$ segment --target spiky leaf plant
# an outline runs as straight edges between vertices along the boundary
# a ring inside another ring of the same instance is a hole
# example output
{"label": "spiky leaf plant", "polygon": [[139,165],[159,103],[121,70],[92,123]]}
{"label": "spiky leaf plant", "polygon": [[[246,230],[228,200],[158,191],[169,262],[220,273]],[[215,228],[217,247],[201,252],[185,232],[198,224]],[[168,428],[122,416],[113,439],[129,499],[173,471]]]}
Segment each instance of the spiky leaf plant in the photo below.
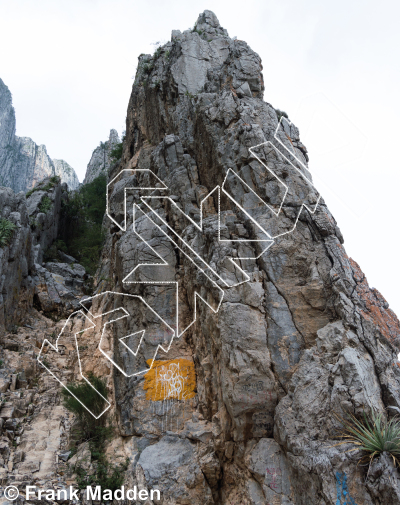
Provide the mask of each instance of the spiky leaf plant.
{"label": "spiky leaf plant", "polygon": [[0,218],[0,247],[4,247],[8,245],[9,245],[10,242],[14,231],[16,229],[16,225],[10,221],[4,218]]}
{"label": "spiky leaf plant", "polygon": [[340,436],[346,440],[343,443],[351,443],[357,446],[355,450],[360,449],[365,453],[359,462],[366,461],[372,462],[375,457],[384,452],[386,452],[391,455],[395,466],[400,464],[400,420],[397,416],[388,421],[384,418],[382,413],[378,414],[372,410],[369,420],[365,412],[363,412],[363,420],[358,419],[350,413],[346,419],[336,416],[342,424],[343,428]]}

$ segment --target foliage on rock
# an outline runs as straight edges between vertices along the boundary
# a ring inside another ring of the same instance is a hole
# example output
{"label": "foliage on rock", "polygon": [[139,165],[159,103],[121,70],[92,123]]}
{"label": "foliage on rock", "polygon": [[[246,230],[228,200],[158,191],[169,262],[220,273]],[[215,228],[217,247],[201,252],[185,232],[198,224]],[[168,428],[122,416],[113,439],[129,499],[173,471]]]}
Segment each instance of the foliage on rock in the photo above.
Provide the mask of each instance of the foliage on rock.
{"label": "foliage on rock", "polygon": [[15,229],[16,229],[16,225],[7,219],[1,218],[0,221],[0,247],[4,247],[8,245],[9,245]]}
{"label": "foliage on rock", "polygon": [[79,426],[77,443],[89,441],[89,447],[95,471],[89,474],[82,464],[77,463],[73,469],[76,475],[78,489],[84,489],[88,486],[100,485],[104,489],[109,489],[113,491],[121,487],[124,480],[124,472],[127,468],[128,461],[119,465],[113,465],[105,455],[105,444],[111,437],[113,432],[112,427],[106,425],[107,417],[103,415],[97,419],[80,403],[79,398],[96,417],[104,410],[107,396],[107,388],[104,380],[91,373],[88,377],[91,385],[86,382],[68,384],[69,391],[63,388],[62,393],[65,407],[77,416]]}
{"label": "foliage on rock", "polygon": [[39,211],[46,214],[47,213],[48,213],[52,206],[52,202],[50,198],[46,195],[42,198],[42,200],[38,207]]}
{"label": "foliage on rock", "polygon": [[104,380],[91,373],[89,377],[90,384],[85,381],[78,383],[72,383],[68,384],[68,389],[63,388],[62,393],[65,407],[76,415],[79,421],[81,432],[81,439],[84,440],[92,439],[99,440],[104,438],[103,432],[104,422],[104,416],[97,419],[89,412],[89,410],[97,416],[104,410],[107,396],[107,388]]}
{"label": "foliage on rock", "polygon": [[115,146],[111,151],[110,156],[110,160],[112,163],[116,163],[117,162],[122,158],[123,150],[123,144],[125,139],[125,135],[123,135],[122,140],[122,141],[115,145]]}
{"label": "foliage on rock", "polygon": [[45,185],[43,181],[39,183],[33,188],[26,193],[26,198],[29,198],[34,192],[39,191],[48,191],[55,187],[56,185],[60,183],[61,180],[59,176],[56,175],[51,177]]}
{"label": "foliage on rock", "polygon": [[89,183],[84,185],[70,197],[68,202],[63,204],[62,211],[66,225],[64,241],[70,254],[78,260],[86,269],[90,274],[94,274],[98,264],[104,237],[102,229],[102,223],[106,207],[106,188],[107,184],[105,175],[101,175]]}

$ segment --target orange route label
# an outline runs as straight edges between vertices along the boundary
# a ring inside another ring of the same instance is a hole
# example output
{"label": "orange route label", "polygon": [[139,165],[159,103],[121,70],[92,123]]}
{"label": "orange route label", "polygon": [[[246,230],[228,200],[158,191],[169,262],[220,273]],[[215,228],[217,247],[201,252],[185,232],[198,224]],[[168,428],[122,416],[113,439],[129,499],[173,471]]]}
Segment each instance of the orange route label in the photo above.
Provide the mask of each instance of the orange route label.
{"label": "orange route label", "polygon": [[[171,360],[159,361],[154,361],[153,366],[144,376],[145,380],[144,385],[147,400],[160,401],[171,399],[186,400],[194,397],[196,388],[196,376],[193,362],[187,359],[181,358]],[[146,361],[150,367],[151,360]]]}

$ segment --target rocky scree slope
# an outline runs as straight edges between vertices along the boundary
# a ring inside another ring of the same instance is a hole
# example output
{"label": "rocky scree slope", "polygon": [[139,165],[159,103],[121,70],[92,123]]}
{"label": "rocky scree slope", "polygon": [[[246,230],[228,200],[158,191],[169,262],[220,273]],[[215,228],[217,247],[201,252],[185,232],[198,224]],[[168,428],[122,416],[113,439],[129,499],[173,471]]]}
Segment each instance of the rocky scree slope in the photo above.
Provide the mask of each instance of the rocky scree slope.
{"label": "rocky scree slope", "polygon": [[[398,474],[393,478],[379,477],[389,467],[385,456],[376,459],[369,470],[357,464],[360,452],[347,452],[352,446],[336,446],[341,425],[335,415],[358,414],[369,407],[390,417],[400,408],[399,321],[379,292],[370,288],[358,265],[346,255],[339,227],[322,199],[313,214],[303,208],[294,231],[281,236],[264,255],[258,222],[272,229],[274,237],[291,229],[296,222],[296,204],[305,187],[300,173],[274,149],[260,149],[257,156],[291,188],[291,195],[278,220],[260,199],[278,208],[281,190],[249,149],[269,140],[273,142],[279,121],[275,109],[263,100],[264,80],[260,58],[244,41],[231,39],[211,11],[201,13],[193,30],[173,31],[171,40],[152,55],[141,55],[128,108],[123,158],[110,175],[110,211],[115,221],[106,220],[107,232],[99,276],[98,298],[93,302],[92,313],[103,314],[116,304],[116,297],[106,290],[141,296],[173,326],[174,288],[167,285],[177,281],[181,321],[188,325],[193,319],[196,290],[209,304],[197,302],[197,318],[180,339],[174,340],[168,353],[159,352],[156,359],[167,368],[172,360],[190,362],[196,371],[196,395],[189,400],[174,400],[174,393],[151,399],[148,376],[125,377],[114,367],[110,370],[119,432],[134,449],[126,483],[161,488],[164,504],[336,504],[350,498],[356,504],[400,503]],[[164,190],[161,182],[151,195],[161,197],[145,205],[136,191],[128,192],[126,209],[137,203],[135,230],[129,225],[123,232],[125,188],[154,186],[134,169],[150,170],[170,189]],[[220,290],[209,286],[184,246],[176,248],[177,237],[184,239],[231,287],[218,283],[224,295],[218,312],[212,313],[221,298]],[[286,121],[278,133],[278,141],[306,165],[308,157],[297,128]],[[133,364],[117,340],[134,329],[115,327],[107,339],[121,369]],[[155,349],[149,338],[141,346],[139,356],[144,364]],[[235,258],[250,280],[239,285],[238,270],[226,261],[227,256]],[[219,184],[231,196],[221,195],[220,210],[216,191],[201,207],[201,201]],[[147,268],[142,264],[157,259],[159,254],[169,265]],[[131,299],[119,297],[128,311],[133,309]],[[89,344],[88,355],[96,357],[100,369],[101,358]],[[144,325],[149,324],[149,314],[143,309],[140,316]],[[148,221],[149,206],[158,225]],[[218,241],[218,220],[225,243]],[[197,226],[203,211],[203,228],[198,232]]]}
{"label": "rocky scree slope", "polygon": [[45,145],[37,146],[33,140],[27,137],[19,137],[15,135],[16,129],[16,121],[11,92],[0,78],[0,186],[11,187],[15,192],[31,190],[39,181],[47,177],[56,175],[60,177],[62,182],[67,183],[70,190],[76,189],[79,185],[79,181],[74,169],[63,160],[52,160],[47,153]]}
{"label": "rocky scree slope", "polygon": [[[0,391],[2,403],[0,414],[0,486],[3,490],[8,484],[20,488],[21,494],[16,503],[25,503],[25,489],[27,485],[36,486],[40,489],[65,489],[72,482],[65,462],[68,457],[69,435],[73,421],[72,415],[60,405],[60,384],[38,362],[36,358],[43,338],[51,338],[52,333],[61,330],[62,320],[58,325],[33,308],[24,318],[24,324],[7,333],[1,335],[1,344]],[[72,373],[67,368],[68,348],[50,365],[59,368],[66,368],[62,378],[67,382],[72,379]],[[11,503],[1,496],[1,503]]]}
{"label": "rocky scree slope", "polygon": [[[37,362],[37,356],[45,338],[53,342],[65,323],[63,318],[78,308],[87,276],[84,268],[73,258],[57,249],[62,202],[68,201],[67,185],[55,175],[39,183],[26,196],[21,192],[16,194],[9,188],[0,188],[0,220],[13,225],[11,234],[7,235],[0,248],[0,430],[0,485],[3,489],[8,485],[17,486],[23,493],[26,485],[35,485],[43,489],[64,489],[74,481],[67,465],[70,428],[74,421],[72,415],[65,410],[60,401],[60,384]],[[62,380],[68,382],[74,378],[74,364],[68,363],[68,357],[75,344],[72,339],[49,366],[62,371]],[[17,503],[23,503],[25,499],[22,493]],[[1,503],[8,503],[2,496]]]}

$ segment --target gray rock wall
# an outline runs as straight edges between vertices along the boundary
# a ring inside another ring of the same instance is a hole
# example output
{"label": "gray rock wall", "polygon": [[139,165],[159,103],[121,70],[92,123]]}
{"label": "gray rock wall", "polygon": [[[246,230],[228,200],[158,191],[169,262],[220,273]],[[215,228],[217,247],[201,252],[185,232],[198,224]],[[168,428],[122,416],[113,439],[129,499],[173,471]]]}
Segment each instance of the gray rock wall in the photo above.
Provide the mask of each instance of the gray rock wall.
{"label": "gray rock wall", "polygon": [[[84,301],[96,328],[83,312],[57,324],[60,352],[46,348],[48,367],[64,381],[92,372],[106,379],[111,407],[107,412],[117,431],[106,452],[113,462],[130,460],[123,479],[126,486],[160,490],[162,505],[289,505],[400,504],[398,473],[387,453],[377,456],[370,468],[357,464],[362,454],[352,444],[340,445],[340,417],[372,409],[388,417],[400,409],[399,322],[381,294],[369,286],[360,268],[346,253],[338,224],[313,186],[307,166],[308,156],[297,128],[288,122],[279,124],[275,109],[263,100],[264,82],[260,58],[243,41],[231,40],[210,10],[200,15],[194,30],[172,32],[172,39],[153,56],[141,55],[127,115],[127,131],[122,159],[109,176],[108,217],[104,217],[105,242],[94,295]],[[26,200],[7,189],[0,190],[3,215],[22,223],[10,246],[1,251],[3,320],[12,304],[10,289],[16,281],[21,293],[29,279],[29,268],[17,271],[26,256],[32,266],[31,240],[39,260],[42,249],[57,235],[54,227],[65,188],[58,185],[45,189],[46,182]],[[53,381],[45,374],[42,389],[58,416],[32,418],[32,432],[20,439],[29,449],[26,463],[14,455],[10,465],[8,440],[2,441],[8,467],[0,469],[3,482],[32,482],[34,472],[42,478],[52,469],[63,432]],[[85,271],[64,254],[65,263],[50,262],[36,267],[35,294],[42,310],[58,317],[76,309]],[[31,336],[19,330],[27,349],[49,336],[50,325],[35,313]],[[16,379],[19,343],[7,336],[7,365]],[[51,421],[50,445],[43,454],[43,433],[34,426]],[[94,471],[87,443],[81,445],[74,461],[85,455],[88,472]],[[14,408],[26,412],[28,405],[8,401],[4,415],[8,423]],[[71,471],[58,460],[59,482]],[[42,225],[29,232],[28,216]],[[95,167],[103,167],[100,150]]]}
{"label": "gray rock wall", "polygon": [[66,162],[63,160],[52,159],[55,169],[55,174],[61,178],[61,182],[67,184],[69,190],[76,190],[79,186],[80,183],[74,169]]}
{"label": "gray rock wall", "polygon": [[[196,395],[190,400],[148,394],[149,380],[141,375],[126,377],[113,367],[116,412],[121,436],[131,436],[136,447],[146,447],[127,475],[127,482],[160,487],[164,504],[215,503],[226,505],[261,504],[337,504],[338,494],[356,503],[381,504],[375,475],[356,465],[360,455],[337,445],[340,423],[335,416],[372,407],[381,413],[389,406],[400,408],[400,369],[397,363],[400,323],[380,294],[370,289],[358,265],[346,255],[339,227],[322,199],[318,201],[307,167],[308,154],[294,125],[282,122],[277,134],[278,118],[273,106],[263,101],[264,83],[260,58],[244,41],[231,40],[212,12],[201,13],[194,30],[172,32],[172,39],[153,56],[141,55],[128,109],[123,159],[110,176],[109,209],[114,221],[106,219],[107,235],[92,313],[104,314],[118,303],[136,316],[113,328],[108,345],[124,372],[146,365],[158,342],[168,353],[158,349],[156,360],[168,368],[170,360],[188,360],[196,368]],[[144,306],[137,308],[128,295],[140,296],[179,333],[186,329],[180,338],[172,341],[166,331],[162,343],[150,328],[156,321]],[[135,360],[122,348],[118,339],[144,326],[150,335],[141,342],[132,342]],[[396,481],[384,480],[385,494],[398,504]],[[265,252],[266,234],[260,230],[269,230],[274,244]],[[289,188],[285,205],[277,216],[285,187]],[[205,198],[217,185],[224,189],[219,199],[217,191]],[[132,203],[136,203],[134,230],[132,226]],[[249,149],[264,144],[255,157]],[[178,328],[174,323],[176,304],[179,312]],[[267,141],[289,153],[285,157]],[[107,292],[126,293],[125,299]],[[151,194],[158,199],[139,200]],[[124,212],[125,188],[128,194]]]}
{"label": "gray rock wall", "polygon": [[66,183],[62,184],[59,179],[53,176],[43,180],[35,186],[35,190],[29,194],[26,200],[27,209],[32,232],[35,262],[41,264],[43,260],[43,255],[48,248],[53,244],[57,237],[59,229],[61,206],[61,200],[67,198],[67,188]]}
{"label": "gray rock wall", "polygon": [[[8,330],[25,320],[33,303],[35,294],[46,292],[47,299],[49,291],[54,293],[53,300],[47,301],[47,305],[51,306],[51,312],[55,314],[71,311],[77,306],[76,296],[62,285],[58,291],[54,284],[58,280],[64,283],[64,276],[58,275],[56,280],[47,269],[41,266],[45,252],[57,238],[59,226],[62,200],[67,198],[67,184],[61,184],[59,179],[53,177],[45,179],[37,185],[35,190],[27,198],[23,192],[16,194],[9,188],[0,188],[0,217],[14,223],[16,227],[8,243],[0,248],[0,331]],[[55,307],[54,297],[58,302],[60,307]],[[74,275],[81,273],[79,269],[80,265]],[[44,299],[45,295],[41,293],[41,298]]]}
{"label": "gray rock wall", "polygon": [[0,173],[0,186],[6,186],[9,181],[9,170],[15,155],[14,147],[15,129],[15,112],[12,106],[12,97],[10,91],[0,78],[0,132],[1,130],[0,139],[0,167],[2,167]]}
{"label": "gray rock wall", "polygon": [[111,157],[110,159],[111,152],[120,141],[118,134],[116,130],[112,129],[110,132],[109,139],[105,142],[101,142],[99,146],[93,151],[91,158],[87,166],[86,174],[84,179],[83,184],[86,184],[91,182],[97,177],[102,174],[108,176],[108,175],[112,162]]}
{"label": "gray rock wall", "polygon": [[3,332],[24,319],[33,301],[34,288],[31,275],[34,268],[34,263],[32,245],[32,236],[29,223],[29,217],[26,205],[25,196],[22,192],[16,194],[9,188],[0,188],[0,217],[15,224],[16,228],[8,245],[0,247],[0,332]]}

